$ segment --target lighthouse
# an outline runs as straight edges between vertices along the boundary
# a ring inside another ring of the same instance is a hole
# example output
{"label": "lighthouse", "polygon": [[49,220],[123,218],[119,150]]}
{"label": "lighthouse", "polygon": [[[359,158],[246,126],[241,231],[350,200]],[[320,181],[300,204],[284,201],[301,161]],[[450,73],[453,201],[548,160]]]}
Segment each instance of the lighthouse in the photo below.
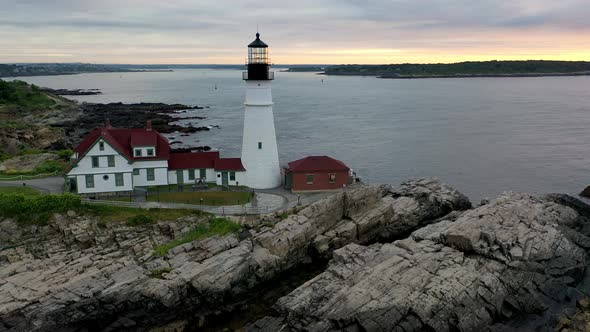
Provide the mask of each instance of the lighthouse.
{"label": "lighthouse", "polygon": [[281,178],[274,122],[271,82],[274,78],[274,72],[270,72],[270,63],[268,55],[268,46],[260,38],[260,34],[256,32],[256,39],[248,45],[247,71],[241,76],[246,83],[245,109],[243,131],[242,155],[241,159],[246,170],[246,183],[250,188],[259,189],[275,188],[281,185]]}

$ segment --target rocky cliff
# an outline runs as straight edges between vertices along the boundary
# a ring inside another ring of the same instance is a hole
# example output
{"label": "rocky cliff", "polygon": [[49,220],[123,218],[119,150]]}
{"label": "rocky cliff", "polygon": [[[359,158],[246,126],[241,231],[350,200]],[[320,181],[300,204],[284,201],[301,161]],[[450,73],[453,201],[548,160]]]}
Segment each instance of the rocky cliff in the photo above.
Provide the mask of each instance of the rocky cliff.
{"label": "rocky cliff", "polygon": [[21,330],[132,329],[146,329],[186,315],[201,317],[205,323],[208,316],[224,310],[231,310],[244,296],[284,273],[297,273],[297,267],[304,263],[329,258],[336,249],[336,257],[346,249],[337,249],[350,244],[360,245],[400,238],[450,212],[469,208],[470,204],[466,197],[455,190],[432,179],[407,181],[398,187],[382,186],[368,186],[336,194],[313,204],[280,222],[232,235],[195,241],[174,248],[164,257],[156,257],[152,251],[155,245],[181,236],[203,220],[195,217],[154,225],[133,227],[112,223],[97,222],[84,216],[59,216],[47,226],[23,228],[11,220],[3,220],[0,228],[0,328]]}
{"label": "rocky cliff", "polygon": [[278,315],[262,319],[250,326],[248,330],[285,331],[459,331],[553,330],[564,308],[575,308],[575,301],[588,293],[586,268],[590,243],[589,206],[566,195],[550,195],[540,199],[525,194],[507,193],[488,203],[472,210],[452,214],[435,223],[415,231],[406,239],[370,245],[349,244],[335,251],[327,270],[277,301],[276,308]]}

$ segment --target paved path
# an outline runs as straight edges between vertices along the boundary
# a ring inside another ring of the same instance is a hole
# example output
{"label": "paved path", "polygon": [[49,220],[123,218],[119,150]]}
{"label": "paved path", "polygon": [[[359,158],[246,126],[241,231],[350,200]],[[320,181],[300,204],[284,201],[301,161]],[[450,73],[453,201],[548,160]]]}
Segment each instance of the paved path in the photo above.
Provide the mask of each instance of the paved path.
{"label": "paved path", "polygon": [[60,176],[58,177],[50,177],[37,179],[25,180],[0,181],[0,186],[6,187],[7,186],[20,186],[24,183],[28,186],[35,188],[43,192],[48,193],[58,194],[63,193],[64,189],[64,178]]}

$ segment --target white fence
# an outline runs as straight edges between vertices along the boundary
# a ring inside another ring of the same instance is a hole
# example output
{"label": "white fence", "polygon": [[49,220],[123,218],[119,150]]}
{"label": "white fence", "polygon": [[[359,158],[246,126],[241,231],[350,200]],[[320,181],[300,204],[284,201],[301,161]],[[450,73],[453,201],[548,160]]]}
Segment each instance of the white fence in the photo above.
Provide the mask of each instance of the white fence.
{"label": "white fence", "polygon": [[20,175],[4,176],[0,176],[0,181],[4,181],[23,180],[27,180],[41,178],[58,175],[57,174],[60,172],[55,172],[51,173],[47,173],[32,175]]}

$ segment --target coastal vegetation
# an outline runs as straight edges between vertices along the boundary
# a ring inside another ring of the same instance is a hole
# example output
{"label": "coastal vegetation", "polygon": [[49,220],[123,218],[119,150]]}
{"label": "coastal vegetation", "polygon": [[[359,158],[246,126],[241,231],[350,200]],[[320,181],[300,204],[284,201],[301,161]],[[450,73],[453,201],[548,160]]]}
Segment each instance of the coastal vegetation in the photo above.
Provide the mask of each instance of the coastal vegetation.
{"label": "coastal vegetation", "polygon": [[16,186],[12,187],[0,187],[0,217],[14,218],[18,223],[46,225],[50,220],[53,213],[64,213],[69,211],[94,217],[103,222],[126,222],[131,226],[145,225],[158,221],[172,220],[187,216],[209,216],[209,214],[198,210],[180,209],[147,209],[113,206],[87,204],[83,202],[79,196],[71,194],[59,194],[41,195],[38,191],[32,188],[23,186]]}
{"label": "coastal vegetation", "polygon": [[408,78],[431,77],[451,77],[474,76],[517,76],[521,75],[526,76],[560,74],[590,74],[590,62],[580,61],[556,61],[529,60],[525,61],[488,61],[474,62],[476,61],[445,64],[409,64],[359,65],[337,65],[325,67],[325,75],[355,75],[378,76],[386,78]]}
{"label": "coastal vegetation", "polygon": [[164,244],[158,245],[155,249],[155,254],[162,257],[166,255],[170,249],[185,243],[191,242],[200,239],[210,237],[216,235],[221,236],[237,232],[241,229],[240,225],[226,218],[213,218],[204,224],[200,224],[180,238]]}
{"label": "coastal vegetation", "polygon": [[11,81],[11,82],[0,80],[0,105],[2,105],[0,112],[7,113],[14,111],[19,112],[41,110],[52,106],[56,104],[56,101],[47,94],[43,92],[35,85],[30,85],[22,81]]}

